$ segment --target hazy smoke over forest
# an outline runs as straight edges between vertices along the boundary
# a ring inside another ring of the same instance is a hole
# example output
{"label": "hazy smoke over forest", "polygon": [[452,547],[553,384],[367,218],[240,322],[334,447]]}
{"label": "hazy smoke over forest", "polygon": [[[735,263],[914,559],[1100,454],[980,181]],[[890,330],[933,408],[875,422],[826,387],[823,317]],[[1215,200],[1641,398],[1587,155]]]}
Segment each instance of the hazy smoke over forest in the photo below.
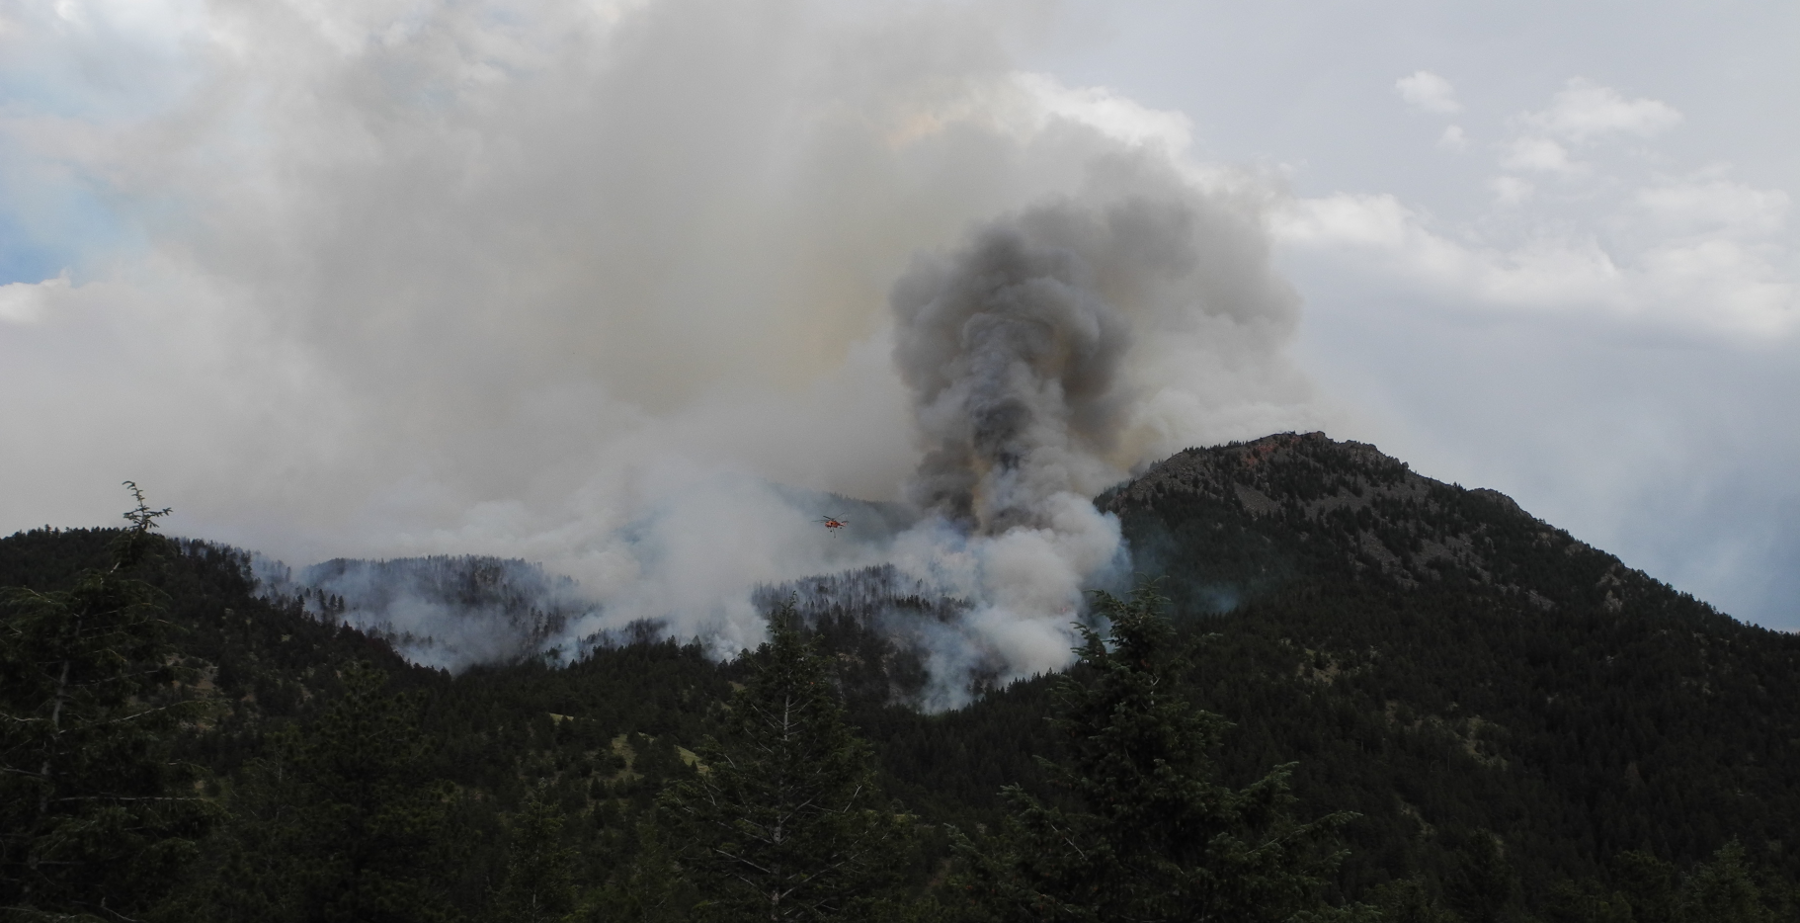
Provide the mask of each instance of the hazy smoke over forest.
{"label": "hazy smoke over forest", "polygon": [[[8,497],[7,521],[39,523],[38,506],[116,517],[110,485],[131,476],[178,512],[175,530],[245,545],[300,565],[332,558],[472,554],[524,559],[575,578],[596,609],[568,620],[569,637],[652,618],[728,652],[761,638],[752,587],[887,563],[976,603],[952,635],[1020,673],[1061,665],[1080,588],[1123,561],[1116,527],[1086,500],[1142,462],[1194,444],[1319,425],[1311,391],[1282,353],[1298,320],[1298,298],[1270,269],[1264,218],[1283,193],[1268,175],[1193,161],[1184,118],[1013,68],[1009,51],[1037,35],[1030,4],[883,4],[654,0],[640,3],[334,2],[196,8],[158,33],[58,32],[97,67],[132,50],[136,97],[82,132],[52,121],[12,126],[104,188],[135,229],[68,279],[47,281],[7,314],[30,359],[0,370],[0,386],[25,394],[53,365],[70,387],[19,402],[19,432],[60,431],[65,452],[8,458],[8,477],[44,485],[36,497]],[[842,498],[914,502],[916,519]],[[852,519],[842,535],[813,522],[826,513]]]}

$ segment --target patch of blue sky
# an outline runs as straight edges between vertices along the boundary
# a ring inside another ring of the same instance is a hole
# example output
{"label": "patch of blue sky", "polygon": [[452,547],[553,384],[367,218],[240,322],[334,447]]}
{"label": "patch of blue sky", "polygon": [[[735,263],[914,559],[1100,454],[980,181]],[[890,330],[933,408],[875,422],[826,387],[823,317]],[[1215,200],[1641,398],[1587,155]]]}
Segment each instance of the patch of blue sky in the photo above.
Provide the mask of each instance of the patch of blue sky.
{"label": "patch of blue sky", "polygon": [[0,110],[11,116],[48,116],[112,125],[150,117],[178,103],[205,76],[182,41],[164,36],[133,34],[110,23],[98,23],[71,34],[69,30],[40,27],[30,41],[8,41],[0,54]]}
{"label": "patch of blue sky", "polygon": [[38,240],[30,230],[19,225],[11,215],[0,212],[0,285],[16,282],[38,282],[57,275],[74,261],[74,254],[62,248]]}
{"label": "patch of blue sky", "polygon": [[39,282],[56,276],[66,269],[79,277],[93,258],[105,254],[115,254],[141,245],[141,236],[133,222],[125,221],[96,194],[71,183],[56,184],[61,188],[35,187],[28,196],[13,195],[17,182],[0,182],[0,284],[19,282]]}

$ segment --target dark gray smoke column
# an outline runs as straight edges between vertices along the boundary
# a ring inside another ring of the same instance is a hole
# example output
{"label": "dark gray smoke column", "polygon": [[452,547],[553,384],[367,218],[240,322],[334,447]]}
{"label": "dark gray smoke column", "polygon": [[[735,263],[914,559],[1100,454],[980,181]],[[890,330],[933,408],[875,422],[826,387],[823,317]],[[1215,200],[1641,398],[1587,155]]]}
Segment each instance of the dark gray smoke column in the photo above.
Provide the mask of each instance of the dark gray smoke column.
{"label": "dark gray smoke column", "polygon": [[[1170,241],[1187,238],[1183,209],[1129,200],[1098,209],[1065,204],[1038,208],[980,229],[962,250],[948,256],[921,257],[895,287],[891,301],[898,320],[896,359],[911,390],[926,453],[909,486],[910,500],[983,534],[998,534],[1016,526],[1047,527],[1045,501],[1106,479],[1106,458],[1123,426],[1127,397],[1119,375],[1131,338],[1130,320],[1122,306],[1109,301],[1102,283],[1133,263],[1165,263]],[[1134,267],[1155,273],[1153,264]]]}

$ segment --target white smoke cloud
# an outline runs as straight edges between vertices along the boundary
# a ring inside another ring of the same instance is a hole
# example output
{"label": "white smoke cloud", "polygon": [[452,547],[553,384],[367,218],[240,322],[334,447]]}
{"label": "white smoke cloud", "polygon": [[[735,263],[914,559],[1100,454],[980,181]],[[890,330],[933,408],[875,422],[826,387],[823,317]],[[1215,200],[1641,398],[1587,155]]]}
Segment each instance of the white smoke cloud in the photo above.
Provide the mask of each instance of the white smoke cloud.
{"label": "white smoke cloud", "polygon": [[[1267,176],[1190,162],[1185,119],[1015,68],[1004,48],[1030,36],[1032,12],[1003,5],[834,6],[797,0],[515,4],[395,1],[171,7],[161,29],[134,33],[109,4],[80,5],[80,18],[19,19],[0,40],[56,74],[58,93],[0,118],[6,147],[58,167],[103,196],[127,243],[89,254],[64,283],[9,287],[0,386],[12,436],[0,451],[0,473],[40,488],[0,498],[0,526],[112,520],[110,485],[131,476],[183,517],[175,528],[260,549],[291,561],[452,553],[524,558],[573,576],[604,606],[582,631],[652,616],[731,651],[760,637],[750,586],[889,560],[984,601],[973,630],[1020,672],[1060,664],[1079,587],[1117,557],[1117,532],[1085,499],[1138,464],[1186,445],[1319,425],[1313,394],[1282,353],[1297,322],[1298,298],[1269,271],[1265,222],[1281,191]],[[771,484],[877,499],[897,498],[937,432],[894,367],[910,336],[888,308],[894,281],[1008,226],[1031,246],[1069,254],[1087,268],[1069,279],[1121,333],[1103,399],[1052,416],[1023,499],[998,502],[976,532],[916,529],[902,536],[833,536],[810,521],[827,512]],[[71,60],[139,61],[143,81],[69,77]]]}

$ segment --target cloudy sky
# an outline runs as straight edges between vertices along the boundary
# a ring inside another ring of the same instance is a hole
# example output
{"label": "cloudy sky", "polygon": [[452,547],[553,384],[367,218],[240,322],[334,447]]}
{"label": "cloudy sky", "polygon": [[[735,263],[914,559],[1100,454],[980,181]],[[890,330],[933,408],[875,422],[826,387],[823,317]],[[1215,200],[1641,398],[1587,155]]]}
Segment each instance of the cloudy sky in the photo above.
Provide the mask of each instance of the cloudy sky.
{"label": "cloudy sky", "polygon": [[[725,583],[850,562],[831,545],[782,562],[745,546],[819,543],[802,515],[744,485],[770,481],[879,499],[899,496],[925,446],[895,355],[895,281],[1017,214],[1115,215],[1126,201],[1182,201],[1165,254],[1106,250],[1119,266],[1174,266],[1164,291],[1114,290],[1137,327],[1118,436],[1091,461],[1120,472],[1183,446],[1302,428],[1373,442],[1430,477],[1504,490],[1537,515],[1748,621],[1800,630],[1800,241],[1791,212],[1800,188],[1800,7],[1776,3],[901,3],[669,0],[563,2],[0,0],[0,530],[109,522],[130,476],[179,513],[174,529],[265,549],[299,564],[337,555],[479,552],[527,556],[614,590],[646,584],[658,565],[620,543],[658,522],[661,557],[731,563]],[[693,588],[667,579],[651,607]]]}

